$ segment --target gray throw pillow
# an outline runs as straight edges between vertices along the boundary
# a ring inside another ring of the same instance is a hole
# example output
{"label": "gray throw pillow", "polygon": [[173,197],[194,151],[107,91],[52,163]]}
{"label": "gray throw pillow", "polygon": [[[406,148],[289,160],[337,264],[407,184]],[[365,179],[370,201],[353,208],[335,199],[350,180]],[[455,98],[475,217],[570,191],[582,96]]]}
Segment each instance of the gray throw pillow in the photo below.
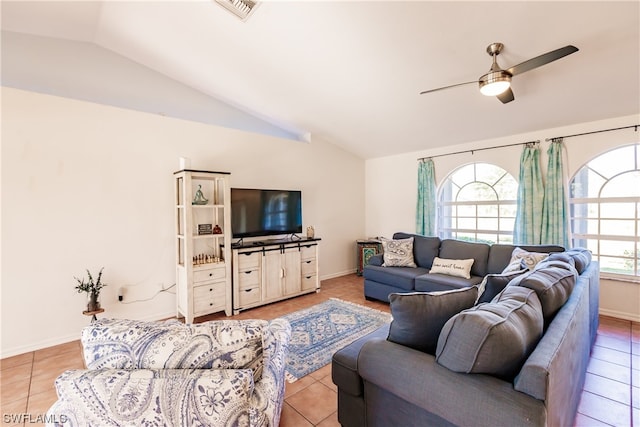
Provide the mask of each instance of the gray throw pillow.
{"label": "gray throw pillow", "polygon": [[387,340],[431,354],[435,354],[439,334],[444,324],[454,315],[465,309],[473,306],[478,296],[478,290],[476,286],[456,290],[439,292],[393,293],[389,296],[392,320]]}
{"label": "gray throw pillow", "polygon": [[491,302],[508,284],[511,280],[527,272],[527,268],[521,270],[503,274],[487,274],[479,286],[481,294],[477,303]]}
{"label": "gray throw pillow", "polygon": [[574,263],[578,274],[582,274],[590,264],[592,259],[592,252],[585,248],[573,248],[565,252],[574,259]]}
{"label": "gray throw pillow", "polygon": [[416,267],[413,254],[413,237],[403,239],[397,239],[393,240],[391,239],[381,238],[383,249],[383,256],[384,262],[381,266],[388,267],[394,266],[399,267]]}
{"label": "gray throw pillow", "polygon": [[541,304],[534,290],[509,286],[490,303],[477,305],[454,316],[445,324],[439,336],[436,353],[436,362],[454,372],[490,374],[511,382],[520,370],[526,359],[536,346],[543,333],[543,320]]}
{"label": "gray throw pillow", "polygon": [[526,287],[535,291],[540,301],[544,318],[545,325],[549,324],[557,312],[566,302],[574,288],[577,280],[577,271],[570,264],[557,260],[542,265],[541,268],[536,268],[529,274],[518,277],[509,283],[509,287],[514,286]]}

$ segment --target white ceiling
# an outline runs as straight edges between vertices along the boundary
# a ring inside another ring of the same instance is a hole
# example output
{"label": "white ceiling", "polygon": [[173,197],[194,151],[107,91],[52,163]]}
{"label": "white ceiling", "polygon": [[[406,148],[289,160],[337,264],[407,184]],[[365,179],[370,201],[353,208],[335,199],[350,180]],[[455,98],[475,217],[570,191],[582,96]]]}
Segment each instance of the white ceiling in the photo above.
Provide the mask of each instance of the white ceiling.
{"label": "white ceiling", "polygon": [[[213,97],[218,98],[291,131],[330,141],[364,158],[377,157],[529,132],[536,130],[640,113],[640,3],[636,1],[500,2],[362,1],[272,1],[261,3],[244,23],[211,0],[179,1],[30,2],[2,0],[2,28],[9,31],[90,42],[135,61]],[[505,104],[482,95],[474,84],[420,96],[422,90],[474,80],[489,70],[491,59],[484,50],[492,42],[504,42],[506,48],[497,60],[504,69],[546,52],[572,43],[581,51],[513,78],[515,101]]]}

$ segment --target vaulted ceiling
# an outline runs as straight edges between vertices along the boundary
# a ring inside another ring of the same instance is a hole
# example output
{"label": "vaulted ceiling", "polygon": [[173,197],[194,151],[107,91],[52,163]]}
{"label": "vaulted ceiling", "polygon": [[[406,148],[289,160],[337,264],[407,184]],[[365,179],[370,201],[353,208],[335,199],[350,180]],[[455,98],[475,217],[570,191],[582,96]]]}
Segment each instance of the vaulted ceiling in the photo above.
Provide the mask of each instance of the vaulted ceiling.
{"label": "vaulted ceiling", "polygon": [[[599,1],[434,2],[430,1],[272,1],[262,2],[245,22],[241,21],[213,1],[98,1],[2,1],[2,30],[92,43],[143,65],[207,95],[226,102],[293,133],[323,138],[364,158],[377,157],[523,133],[542,129],[640,113],[640,3]],[[505,68],[570,43],[579,48],[579,52],[513,78],[514,102],[503,104],[493,97],[482,96],[474,83],[421,96],[420,91],[477,79],[490,69],[491,59],[484,49],[494,41],[506,45],[497,62]]]}

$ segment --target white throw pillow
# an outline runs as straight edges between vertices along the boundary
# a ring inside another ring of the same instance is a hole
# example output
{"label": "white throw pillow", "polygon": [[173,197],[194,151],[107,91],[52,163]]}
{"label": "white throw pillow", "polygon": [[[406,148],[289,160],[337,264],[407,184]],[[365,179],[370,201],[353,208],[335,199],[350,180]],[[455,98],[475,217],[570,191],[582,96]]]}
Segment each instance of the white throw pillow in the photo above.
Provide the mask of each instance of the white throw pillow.
{"label": "white throw pillow", "polygon": [[435,256],[431,270],[429,272],[430,274],[437,273],[469,279],[470,277],[470,271],[475,259],[444,259],[436,257]]}
{"label": "white throw pillow", "polygon": [[410,238],[393,240],[391,239],[381,238],[383,249],[383,256],[384,262],[381,266],[386,267],[396,266],[403,267],[417,267],[414,261],[413,250],[413,237]]}
{"label": "white throw pillow", "polygon": [[503,270],[502,274],[506,273],[520,270],[524,268],[531,270],[541,261],[547,258],[550,255],[546,253],[541,253],[529,252],[521,248],[517,247],[513,250],[510,261],[507,267]]}

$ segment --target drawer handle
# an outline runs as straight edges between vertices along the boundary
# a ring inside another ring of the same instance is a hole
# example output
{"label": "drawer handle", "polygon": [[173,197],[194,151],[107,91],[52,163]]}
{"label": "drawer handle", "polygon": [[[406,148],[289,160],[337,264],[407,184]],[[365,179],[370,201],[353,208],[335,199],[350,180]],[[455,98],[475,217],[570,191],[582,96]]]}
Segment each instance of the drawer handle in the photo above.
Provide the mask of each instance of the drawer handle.
{"label": "drawer handle", "polygon": [[254,290],[252,289],[248,289],[244,291],[247,293],[251,292]]}
{"label": "drawer handle", "polygon": [[209,273],[210,278],[212,275],[213,277],[213,273]]}
{"label": "drawer handle", "polygon": [[309,264],[313,261],[308,260],[310,261],[306,261],[307,264]]}
{"label": "drawer handle", "polygon": [[247,271],[243,272],[246,274],[250,274],[254,271]]}
{"label": "drawer handle", "polygon": [[213,303],[208,304],[211,306],[213,306]]}
{"label": "drawer handle", "polygon": [[306,276],[306,279],[309,279],[313,276]]}
{"label": "drawer handle", "polygon": [[213,288],[210,288],[210,292],[214,291],[213,290]]}

